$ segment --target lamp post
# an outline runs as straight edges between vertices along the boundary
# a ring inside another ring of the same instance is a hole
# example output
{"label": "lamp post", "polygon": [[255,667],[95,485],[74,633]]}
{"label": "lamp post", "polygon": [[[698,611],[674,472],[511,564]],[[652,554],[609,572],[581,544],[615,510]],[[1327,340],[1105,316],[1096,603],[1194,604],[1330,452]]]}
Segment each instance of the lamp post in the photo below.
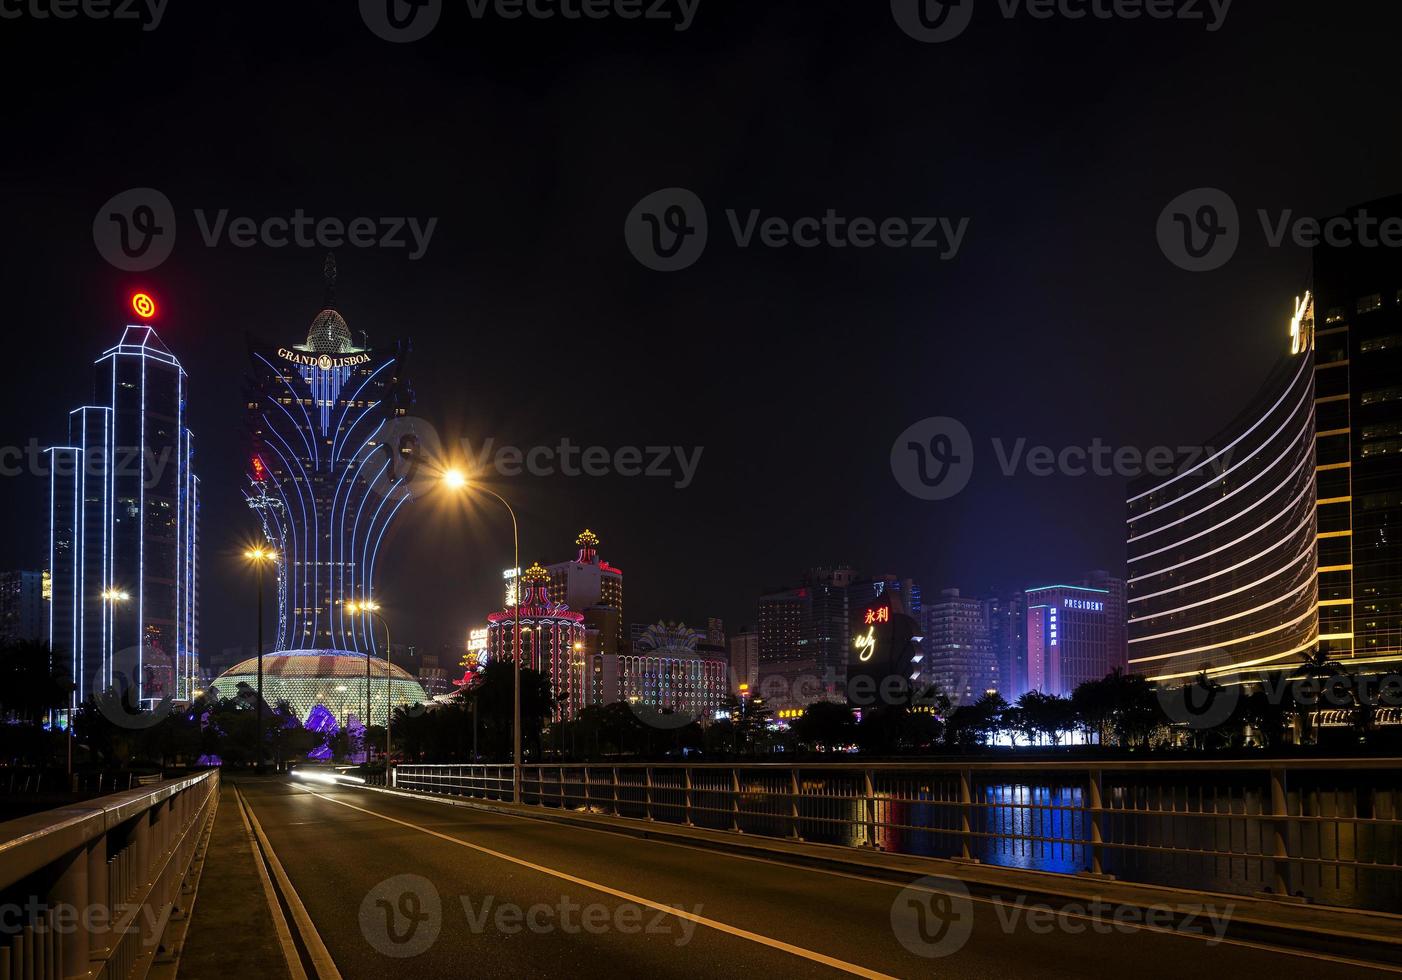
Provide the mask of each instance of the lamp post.
{"label": "lamp post", "polygon": [[[520,804],[522,783],[521,694],[521,631],[520,610],[522,597],[518,521],[514,510],[505,498],[485,486],[473,485],[471,489],[477,489],[495,498],[505,507],[511,517],[513,534],[514,569],[516,574],[513,639],[514,653],[513,686],[513,802]],[[443,477],[445,485],[454,490],[470,489],[468,478],[458,470],[448,470]]]}
{"label": "lamp post", "polygon": [[245,557],[254,564],[256,573],[257,617],[257,686],[255,740],[255,773],[263,773],[263,696],[264,608],[264,569],[267,563],[276,559],[277,553],[269,549],[259,546],[246,550]]}
{"label": "lamp post", "polygon": [[[74,692],[70,693],[70,706],[67,713],[67,771],[71,790],[75,791],[73,764],[73,745],[74,741],[73,718],[76,706],[74,700],[77,678],[73,678],[75,685]],[[110,618],[115,616],[115,605],[130,601],[131,597],[128,592],[121,590],[107,589],[99,594]],[[116,630],[109,630],[107,635],[112,636]]]}
{"label": "lamp post", "polygon": [[[391,703],[392,699],[391,652],[391,638],[390,627],[380,611],[380,605],[372,599],[359,602],[349,602],[346,607],[353,614],[365,614],[378,619],[385,630],[386,689],[387,693],[386,710],[386,748],[385,753],[386,775],[386,786],[389,784],[389,766],[391,739],[390,732]],[[366,724],[367,734],[370,721],[370,688],[371,684],[370,655],[367,651],[366,672]],[[367,764],[369,760],[369,749],[367,741]]]}

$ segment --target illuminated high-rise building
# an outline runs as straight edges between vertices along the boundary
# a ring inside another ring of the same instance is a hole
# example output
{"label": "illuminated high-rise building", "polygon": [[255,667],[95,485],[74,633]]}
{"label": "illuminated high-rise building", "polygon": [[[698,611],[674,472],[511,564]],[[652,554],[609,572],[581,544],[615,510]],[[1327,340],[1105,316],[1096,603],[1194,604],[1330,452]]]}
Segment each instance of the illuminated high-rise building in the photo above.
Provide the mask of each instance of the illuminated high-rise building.
{"label": "illuminated high-rise building", "polygon": [[1111,640],[1111,595],[1107,590],[1075,585],[1052,585],[1027,589],[1026,594],[1027,629],[1026,690],[1069,697],[1080,684],[1102,679],[1118,664]]}
{"label": "illuminated high-rise building", "polygon": [[1387,671],[1402,666],[1402,256],[1378,241],[1378,222],[1402,222],[1402,195],[1354,207],[1343,216],[1358,232],[1349,245],[1321,243],[1313,251],[1315,308],[1318,321],[1314,330],[1318,452],[1319,576],[1319,644],[1333,658],[1352,662],[1365,671]]}
{"label": "illuminated high-rise building", "polygon": [[550,599],[584,615],[585,626],[595,636],[597,649],[604,654],[622,653],[631,648],[631,643],[625,646],[623,615],[623,572],[598,556],[599,537],[586,528],[576,539],[578,551],[575,559],[545,566],[550,578],[548,590]]}
{"label": "illuminated high-rise building", "polygon": [[1001,690],[997,657],[994,651],[984,601],[973,597],[963,596],[959,589],[947,589],[935,600],[924,605],[922,616],[921,668],[918,683],[923,686],[934,685],[957,705],[974,703],[989,690]]}
{"label": "illuminated high-rise building", "polygon": [[274,647],[279,650],[324,650],[377,654],[383,641],[370,613],[353,614],[347,605],[374,598],[380,549],[385,533],[411,497],[412,459],[418,442],[406,418],[413,393],[403,374],[407,345],[378,350],[354,342],[347,322],[337,310],[327,307],[315,316],[304,342],[283,346],[252,346],[252,373],[245,402],[250,454],[245,497],[261,521],[263,533],[278,554],[278,616]]}
{"label": "illuminated high-rise building", "polygon": [[1333,475],[1347,465],[1346,443],[1340,460],[1334,445],[1316,444],[1316,400],[1323,395],[1321,408],[1334,403],[1333,384],[1317,394],[1315,377],[1337,377],[1328,370],[1316,372],[1313,338],[1314,312],[1309,296],[1296,304],[1290,353],[1284,354],[1249,409],[1228,429],[1203,444],[1210,448],[1180,465],[1172,475],[1147,477],[1131,486],[1129,499],[1127,597],[1130,671],[1160,681],[1184,682],[1204,671],[1226,683],[1272,670],[1294,667],[1321,640],[1320,563],[1336,568],[1348,566],[1347,540],[1331,527],[1326,531],[1317,502],[1316,479],[1333,497]]}
{"label": "illuminated high-rise building", "polygon": [[[60,662],[70,665],[75,705],[107,690],[116,690],[128,705],[148,707],[164,699],[189,700],[198,680],[199,583],[198,558],[199,483],[192,469],[192,436],[186,424],[187,374],[150,325],[128,325],[119,342],[96,361],[95,402],[69,413],[67,445],[48,449],[50,520],[48,639]],[[154,314],[154,307],[133,302],[139,313]]]}
{"label": "illuminated high-rise building", "polygon": [[549,680],[555,703],[554,717],[558,720],[573,719],[586,703],[585,678],[585,616],[549,596],[550,573],[536,563],[521,574],[518,587],[522,604],[489,614],[487,657],[491,660],[514,660],[517,648],[516,629],[519,621],[521,664],[540,673]]}

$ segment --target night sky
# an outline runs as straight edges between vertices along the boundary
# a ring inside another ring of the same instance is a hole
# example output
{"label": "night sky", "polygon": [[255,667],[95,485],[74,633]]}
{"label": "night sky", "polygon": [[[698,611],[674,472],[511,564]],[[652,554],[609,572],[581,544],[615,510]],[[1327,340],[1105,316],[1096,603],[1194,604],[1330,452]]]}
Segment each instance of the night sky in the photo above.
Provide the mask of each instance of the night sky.
{"label": "night sky", "polygon": [[[241,397],[249,341],[299,344],[321,303],[324,248],[205,246],[194,215],[437,218],[427,250],[339,247],[338,309],[377,346],[411,338],[415,412],[447,438],[518,446],[703,446],[696,479],[500,477],[491,485],[519,505],[525,562],[567,559],[583,526],[601,535],[603,557],[625,570],[626,620],[724,618],[732,630],[754,620],[755,596],[820,563],[914,576],[925,589],[1019,587],[1124,563],[1124,479],[1002,476],[989,441],[1149,447],[1205,440],[1242,410],[1284,347],[1292,300],[1310,284],[1307,250],[1268,246],[1255,212],[1325,215],[1400,189],[1402,7],[1393,2],[1236,1],[1215,33],[1199,22],[1003,18],[984,0],[965,35],[943,44],[920,44],[901,31],[882,0],[701,0],[693,23],[471,19],[465,0],[448,0],[437,30],[414,44],[390,44],[370,32],[353,3],[171,0],[157,30],[129,21],[0,19],[5,106],[0,258],[10,370],[0,395],[4,445],[62,442],[67,412],[91,398],[92,359],[117,340],[134,287],[150,288],[162,305],[156,327],[191,375],[190,410],[203,486],[203,650],[253,644],[251,582],[238,557],[256,525],[242,502]],[[380,592],[399,642],[452,643],[500,602],[500,570],[510,564],[509,522],[493,504],[466,511],[426,503],[409,507],[385,547]],[[778,215],[969,218],[961,250],[737,248],[724,211]],[[895,436],[927,415],[962,419],[978,447],[972,483],[954,500],[923,502],[899,488],[888,461]],[[1227,191],[1245,220],[1239,252],[1215,273],[1182,272],[1160,252],[1154,226],[1170,199],[1205,185]],[[690,188],[707,204],[711,241],[698,264],[675,274],[646,270],[624,245],[624,220],[642,197],[666,187]],[[115,193],[156,187],[174,202],[179,233],[170,259],[148,273],[115,270],[94,247],[93,218]],[[26,474],[0,479],[1,568],[40,568],[46,552],[46,481]]]}

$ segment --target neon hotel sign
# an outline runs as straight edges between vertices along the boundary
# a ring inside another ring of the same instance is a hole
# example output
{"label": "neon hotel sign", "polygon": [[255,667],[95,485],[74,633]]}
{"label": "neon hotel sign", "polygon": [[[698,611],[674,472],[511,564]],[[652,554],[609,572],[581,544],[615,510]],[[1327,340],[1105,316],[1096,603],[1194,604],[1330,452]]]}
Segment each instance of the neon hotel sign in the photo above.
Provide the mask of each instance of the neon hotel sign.
{"label": "neon hotel sign", "polygon": [[280,357],[297,365],[313,367],[328,370],[353,366],[368,363],[371,359],[369,354],[363,353],[337,357],[324,354],[319,355],[307,354],[280,348],[277,353]]}

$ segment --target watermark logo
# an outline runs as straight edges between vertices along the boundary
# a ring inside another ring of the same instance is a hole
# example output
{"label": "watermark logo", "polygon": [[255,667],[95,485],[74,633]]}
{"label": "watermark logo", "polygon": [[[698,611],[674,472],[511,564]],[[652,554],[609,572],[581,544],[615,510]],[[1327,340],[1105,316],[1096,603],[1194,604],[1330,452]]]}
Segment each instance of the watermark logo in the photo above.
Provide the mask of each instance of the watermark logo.
{"label": "watermark logo", "polygon": [[1155,693],[1164,713],[1172,723],[1197,731],[1216,729],[1226,723],[1235,714],[1242,695],[1241,685],[1224,686],[1202,678],[1197,678],[1190,682],[1177,686],[1160,685]]}
{"label": "watermark logo", "polygon": [[442,0],[360,0],[359,6],[362,18],[369,29],[378,37],[392,43],[412,43],[425,37],[436,27],[442,12]]}
{"label": "watermark logo", "polygon": [[904,948],[916,956],[929,959],[944,958],[959,952],[972,937],[974,910],[967,887],[959,881],[926,876],[903,889],[897,896],[890,909],[890,922],[893,933]]}
{"label": "watermark logo", "polygon": [[37,21],[54,20],[72,20],[80,16],[90,20],[141,21],[143,33],[154,31],[160,26],[169,0],[79,0],[3,0],[0,4],[0,19],[11,20],[27,17]]}
{"label": "watermark logo", "polygon": [[368,479],[374,491],[384,497],[421,496],[440,484],[445,474],[455,468],[453,459],[460,460],[475,477],[490,473],[504,478],[529,477],[599,478],[612,476],[666,480],[677,490],[688,489],[696,478],[704,447],[654,445],[609,447],[576,443],[567,436],[554,443],[526,447],[499,443],[491,436],[478,445],[464,437],[451,459],[434,425],[425,419],[405,416],[388,421],[373,440],[361,447],[356,469]]}
{"label": "watermark logo", "polygon": [[[290,215],[258,218],[233,215],[227,208],[211,212],[197,208],[192,212],[203,246],[213,248],[225,245],[243,249],[259,246],[276,249],[292,246],[305,249],[334,250],[342,247],[405,250],[409,261],[417,261],[425,255],[436,230],[438,218],[421,219],[413,216],[355,217],[348,220],[335,217],[315,218],[299,207]],[[176,242],[177,212],[166,195],[152,188],[136,188],[115,195],[98,211],[93,224],[93,238],[100,255],[113,266],[124,271],[137,272],[153,270],[168,259]]]}
{"label": "watermark logo", "polygon": [[[1002,477],[1010,478],[1020,473],[1039,478],[1056,476],[1136,479],[1143,476],[1169,478],[1199,471],[1206,480],[1220,478],[1232,465],[1233,453],[1204,446],[1157,446],[1146,448],[1113,445],[1097,436],[1086,445],[1053,446],[1033,444],[1024,436],[1010,441],[994,436],[989,445]],[[916,498],[934,501],[952,498],[966,487],[973,473],[975,449],[967,428],[955,418],[935,417],[922,420],[903,431],[892,445],[890,459],[892,472],[900,486]]]}
{"label": "watermark logo", "polygon": [[968,28],[973,16],[974,0],[891,0],[892,14],[897,24],[904,32],[915,40],[927,43],[942,43],[958,37]]}
{"label": "watermark logo", "polygon": [[705,250],[709,236],[707,211],[700,198],[690,190],[674,187],[653,192],[638,202],[626,218],[624,233],[627,246],[637,260],[646,267],[655,271],[672,272],[688,268],[699,260]]}
{"label": "watermark logo", "polygon": [[362,934],[371,947],[383,955],[393,958],[408,958],[422,954],[434,944],[442,928],[442,902],[438,891],[432,881],[419,875],[403,874],[382,881],[369,891],[360,904],[359,921]]}
{"label": "watermark logo", "polygon": [[[941,261],[953,260],[960,253],[971,219],[935,216],[849,217],[827,208],[823,214],[793,218],[765,214],[759,209],[725,209],[726,227],[736,249],[824,248],[865,250],[873,247],[934,250]],[[684,188],[670,188],[650,194],[636,205],[625,220],[625,242],[641,264],[656,271],[673,272],[688,268],[700,259],[709,238],[706,208],[696,194]]]}
{"label": "watermark logo", "polygon": [[[113,653],[108,665],[94,669],[87,679],[91,702],[99,714],[115,727],[131,731],[145,730],[157,726],[173,713],[179,673],[184,666],[174,654],[153,643],[142,646],[129,646]],[[113,589],[104,591],[99,600],[110,631],[124,624],[135,624],[134,595]]]}
{"label": "watermark logo", "polygon": [[[997,0],[996,4],[983,0],[985,8],[995,7],[1005,21],[1025,16],[1034,20],[1119,20],[1134,21],[1142,19],[1202,23],[1209,34],[1221,30],[1233,0]],[[892,0],[892,11],[896,22],[907,35],[925,43],[938,43],[952,40],[962,34],[972,19],[975,0]]]}
{"label": "watermark logo", "polygon": [[108,263],[121,270],[131,272],[147,271],[161,265],[171,254],[176,239],[176,220],[174,208],[167,196],[153,188],[133,188],[113,196],[99,210],[93,222],[93,238],[98,251]]}
{"label": "watermark logo", "polygon": [[930,417],[915,423],[898,435],[891,448],[890,465],[898,484],[913,496],[924,500],[935,501],[949,499],[964,490],[972,476],[974,464],[973,440],[969,430],[958,420],[947,417]]}
{"label": "watermark logo", "polygon": [[1160,214],[1156,230],[1159,245],[1164,255],[1176,266],[1188,272],[1205,272],[1221,268],[1235,255],[1241,239],[1241,224],[1237,207],[1231,197],[1220,189],[1205,187],[1186,192],[1173,199]]}

